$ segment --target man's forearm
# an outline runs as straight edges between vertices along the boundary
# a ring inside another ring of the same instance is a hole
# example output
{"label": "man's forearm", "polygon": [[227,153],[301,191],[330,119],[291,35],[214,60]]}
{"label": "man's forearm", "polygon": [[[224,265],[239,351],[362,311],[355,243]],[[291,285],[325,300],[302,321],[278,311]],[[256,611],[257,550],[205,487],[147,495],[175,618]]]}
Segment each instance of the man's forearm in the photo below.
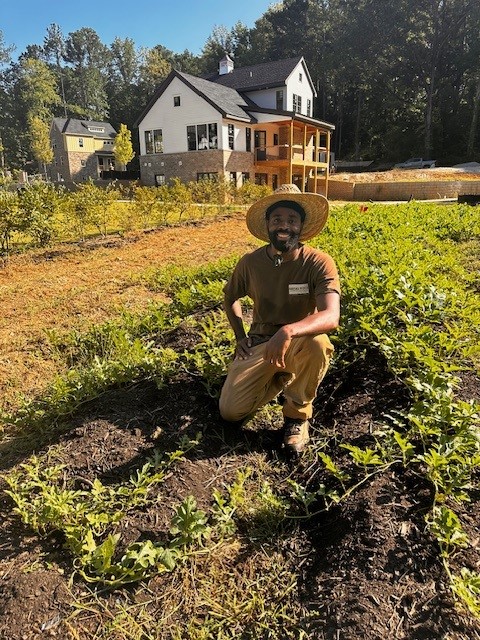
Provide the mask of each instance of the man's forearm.
{"label": "man's forearm", "polygon": [[234,332],[237,341],[241,340],[246,337],[246,335],[243,320],[243,315],[241,305],[238,300],[231,303],[224,299],[224,307],[227,318]]}
{"label": "man's forearm", "polygon": [[333,309],[327,309],[313,314],[297,322],[285,325],[278,331],[283,331],[287,339],[310,335],[316,335],[333,331],[339,327],[339,317],[337,312]]}

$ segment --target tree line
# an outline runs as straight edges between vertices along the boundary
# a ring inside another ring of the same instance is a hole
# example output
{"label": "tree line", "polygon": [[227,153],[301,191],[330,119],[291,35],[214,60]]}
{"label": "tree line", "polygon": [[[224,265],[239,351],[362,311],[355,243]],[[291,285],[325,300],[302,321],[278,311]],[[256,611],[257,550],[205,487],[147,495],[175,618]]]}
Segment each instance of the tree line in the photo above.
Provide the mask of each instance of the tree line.
{"label": "tree line", "polygon": [[250,29],[240,21],[232,27],[214,26],[199,56],[186,49],[178,54],[159,44],[151,48],[138,47],[132,39],[116,37],[111,44],[104,44],[93,28],[87,26],[65,35],[58,24],[49,25],[42,44],[31,44],[13,61],[13,43],[6,43],[0,30],[0,167],[19,168],[35,158],[45,146],[51,119],[56,116],[109,121],[118,130],[122,122],[130,129],[160,82],[174,69],[197,75],[215,72],[222,57],[228,52],[238,67],[300,55],[305,57],[317,94],[314,106],[314,117],[334,124],[333,150],[338,158],[389,162],[414,154],[435,159],[440,165],[474,160],[479,148],[480,68],[480,2],[476,0],[284,0],[270,6]]}

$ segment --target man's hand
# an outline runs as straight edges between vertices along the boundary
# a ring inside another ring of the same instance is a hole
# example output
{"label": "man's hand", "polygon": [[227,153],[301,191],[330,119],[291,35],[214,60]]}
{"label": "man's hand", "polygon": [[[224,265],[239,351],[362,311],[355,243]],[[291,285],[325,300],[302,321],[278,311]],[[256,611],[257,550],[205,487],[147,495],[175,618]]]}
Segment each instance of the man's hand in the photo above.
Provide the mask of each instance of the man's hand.
{"label": "man's hand", "polygon": [[267,343],[264,355],[264,360],[279,368],[285,368],[285,354],[291,342],[291,338],[285,325],[273,335]]}
{"label": "man's hand", "polygon": [[252,339],[247,336],[237,341],[236,345],[235,356],[237,358],[243,360],[252,355],[251,346],[252,348]]}

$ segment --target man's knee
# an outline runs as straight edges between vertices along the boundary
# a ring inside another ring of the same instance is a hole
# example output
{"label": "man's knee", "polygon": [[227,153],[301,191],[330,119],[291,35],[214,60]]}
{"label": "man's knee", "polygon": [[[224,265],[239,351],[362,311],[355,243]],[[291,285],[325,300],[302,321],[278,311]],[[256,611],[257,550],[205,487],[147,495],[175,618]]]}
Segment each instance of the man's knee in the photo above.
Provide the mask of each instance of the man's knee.
{"label": "man's knee", "polygon": [[313,336],[306,336],[308,351],[311,356],[325,361],[328,363],[330,360],[334,350],[333,346],[330,341],[330,340],[326,334],[321,334]]}
{"label": "man's knee", "polygon": [[221,416],[223,420],[230,422],[239,422],[245,418],[245,414],[239,410],[239,409],[232,400],[232,398],[225,398],[223,394],[221,394],[219,402],[219,411]]}

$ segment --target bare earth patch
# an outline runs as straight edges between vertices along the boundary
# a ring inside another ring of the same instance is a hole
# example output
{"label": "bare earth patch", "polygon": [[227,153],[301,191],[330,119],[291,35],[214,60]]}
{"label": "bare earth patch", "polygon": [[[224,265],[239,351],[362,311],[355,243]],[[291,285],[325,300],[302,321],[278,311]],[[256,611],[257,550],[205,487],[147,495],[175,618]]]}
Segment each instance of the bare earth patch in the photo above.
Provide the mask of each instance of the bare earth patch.
{"label": "bare earth patch", "polygon": [[428,181],[437,180],[441,181],[450,180],[480,180],[480,171],[475,171],[468,168],[446,168],[439,167],[430,169],[394,169],[386,171],[374,171],[353,173],[343,172],[332,175],[330,179],[336,181],[357,182],[355,183],[368,182],[387,182]]}

